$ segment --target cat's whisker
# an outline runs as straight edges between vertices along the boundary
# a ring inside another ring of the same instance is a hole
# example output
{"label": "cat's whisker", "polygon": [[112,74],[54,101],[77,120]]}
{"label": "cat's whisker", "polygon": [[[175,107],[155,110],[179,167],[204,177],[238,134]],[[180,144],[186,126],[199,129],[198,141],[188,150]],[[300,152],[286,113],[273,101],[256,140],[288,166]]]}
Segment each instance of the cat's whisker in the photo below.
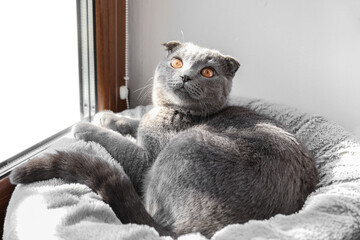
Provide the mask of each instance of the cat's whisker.
{"label": "cat's whisker", "polygon": [[146,95],[148,96],[142,98],[139,100],[137,101],[141,104],[143,104],[146,103],[144,104],[148,103],[149,100],[150,102],[150,98],[146,98],[150,95]]}
{"label": "cat's whisker", "polygon": [[167,81],[166,87],[169,89],[177,89],[179,88],[184,84],[180,81],[175,79],[171,79]]}
{"label": "cat's whisker", "polygon": [[146,82],[147,83],[152,80],[154,79],[154,77],[150,77]]}
{"label": "cat's whisker", "polygon": [[138,101],[142,103],[142,102],[150,95],[148,94],[152,92],[152,88],[153,84],[151,82],[149,85],[148,83],[145,87],[141,88],[141,92],[139,93],[138,98],[137,96]]}
{"label": "cat's whisker", "polygon": [[150,84],[148,84],[143,87],[137,89],[132,92],[135,93],[139,91],[142,91],[146,88],[153,85],[151,82]]}
{"label": "cat's whisker", "polygon": [[[147,94],[146,90],[147,92],[150,86],[152,90],[153,83],[152,82],[150,83],[148,82],[154,79],[154,77],[149,78],[146,82],[146,85],[143,87],[137,89],[132,92],[135,93],[139,91],[140,91],[140,92],[137,98],[139,102],[143,101],[141,100],[142,101],[139,100],[144,98],[147,97],[148,93]],[[145,94],[144,92],[145,91]]]}
{"label": "cat's whisker", "polygon": [[149,88],[144,91],[146,92],[143,92],[140,96],[139,94],[138,101],[141,103],[145,102],[146,98],[150,96],[148,95],[151,95],[152,90],[153,89]]}
{"label": "cat's whisker", "polygon": [[151,91],[148,90],[146,91],[142,94],[137,97],[139,98],[137,98],[139,102],[143,103],[145,99],[148,99],[146,98],[150,95]]}

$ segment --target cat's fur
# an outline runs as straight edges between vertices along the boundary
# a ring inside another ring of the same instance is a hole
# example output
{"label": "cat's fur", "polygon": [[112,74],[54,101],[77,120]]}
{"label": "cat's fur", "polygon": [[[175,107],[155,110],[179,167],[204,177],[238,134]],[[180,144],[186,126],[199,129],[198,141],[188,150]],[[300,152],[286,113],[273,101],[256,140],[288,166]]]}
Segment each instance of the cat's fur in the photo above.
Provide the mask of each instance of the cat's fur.
{"label": "cat's fur", "polygon": [[[231,223],[244,223],[251,219],[267,219],[276,214],[290,214],[299,210],[307,197],[315,188],[317,181],[317,172],[313,159],[308,152],[294,136],[283,129],[281,125],[273,120],[241,107],[230,107],[226,106],[234,75],[240,65],[235,59],[221,54],[217,51],[199,47],[191,43],[170,42],[165,45],[169,54],[158,65],[154,77],[153,100],[153,108],[145,114],[140,123],[133,120],[118,117],[110,113],[104,114],[101,120],[103,126],[118,131],[123,135],[107,129],[84,123],[76,126],[74,130],[76,138],[100,143],[121,165],[123,169],[112,163],[87,155],[70,152],[62,152],[38,157],[14,170],[10,176],[12,183],[26,183],[56,177],[60,177],[67,181],[84,183],[100,194],[111,207],[123,223],[147,224],[156,228],[160,234],[176,236],[191,232],[200,232],[209,238],[216,231]],[[213,78],[204,78],[199,72],[205,67],[211,67],[216,71]],[[183,68],[176,69],[170,66],[170,61],[177,57],[183,61]],[[123,136],[125,134],[137,135],[137,145]]]}

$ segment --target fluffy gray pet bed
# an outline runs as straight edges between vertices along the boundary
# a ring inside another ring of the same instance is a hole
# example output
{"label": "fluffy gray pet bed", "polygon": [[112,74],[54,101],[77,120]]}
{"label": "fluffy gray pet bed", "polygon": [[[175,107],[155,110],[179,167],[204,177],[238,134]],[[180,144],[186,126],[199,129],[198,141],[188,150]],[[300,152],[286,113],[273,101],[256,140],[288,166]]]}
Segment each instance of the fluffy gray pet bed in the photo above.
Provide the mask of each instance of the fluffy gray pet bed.
{"label": "fluffy gray pet bed", "polygon": [[[302,141],[315,157],[320,176],[320,181],[315,192],[309,196],[303,208],[297,213],[288,216],[277,215],[268,220],[260,221],[253,221],[243,224],[232,224],[218,231],[212,238],[217,240],[224,239],[312,239],[322,240],[337,239],[360,239],[360,142],[339,126],[319,116],[313,116],[302,113],[292,108],[268,103],[260,100],[252,100],[240,98],[233,98],[229,104],[244,106],[274,118],[282,123]],[[168,237],[159,237],[158,233],[150,227],[133,224],[121,224],[107,204],[103,203],[100,197],[86,186],[78,184],[67,184],[57,179],[46,181],[26,185],[18,185],[15,190],[10,201],[5,222],[3,239],[108,239],[172,239]],[[114,161],[104,148],[97,143],[70,140],[56,149],[75,150],[81,152],[90,152],[110,161]],[[149,108],[139,107],[132,110],[128,110],[120,114],[139,118]],[[183,235],[179,239],[185,240],[206,239],[198,233]]]}

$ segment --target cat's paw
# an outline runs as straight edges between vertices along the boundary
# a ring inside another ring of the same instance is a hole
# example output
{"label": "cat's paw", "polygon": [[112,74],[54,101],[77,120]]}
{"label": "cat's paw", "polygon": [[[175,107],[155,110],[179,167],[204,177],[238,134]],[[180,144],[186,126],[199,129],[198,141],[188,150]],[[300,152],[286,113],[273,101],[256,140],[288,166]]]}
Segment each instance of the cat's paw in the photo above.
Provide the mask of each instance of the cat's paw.
{"label": "cat's paw", "polygon": [[100,124],[100,126],[106,128],[111,129],[115,131],[117,130],[117,126],[116,123],[119,119],[119,117],[112,112],[104,112],[100,118],[99,120]]}
{"label": "cat's paw", "polygon": [[77,139],[83,140],[86,141],[91,141],[99,129],[99,127],[93,124],[86,122],[83,122],[76,124],[72,129],[73,136]]}
{"label": "cat's paw", "polygon": [[101,126],[105,128],[110,129],[119,133],[123,135],[127,135],[128,134],[133,135],[135,134],[137,130],[138,124],[135,123],[138,122],[125,117],[119,116],[113,113],[105,113],[101,118],[100,123],[101,121]]}
{"label": "cat's paw", "polygon": [[96,113],[92,121],[93,124],[99,126],[101,126],[101,117],[102,119],[103,115],[108,114],[115,114],[111,111],[109,110],[106,110]]}

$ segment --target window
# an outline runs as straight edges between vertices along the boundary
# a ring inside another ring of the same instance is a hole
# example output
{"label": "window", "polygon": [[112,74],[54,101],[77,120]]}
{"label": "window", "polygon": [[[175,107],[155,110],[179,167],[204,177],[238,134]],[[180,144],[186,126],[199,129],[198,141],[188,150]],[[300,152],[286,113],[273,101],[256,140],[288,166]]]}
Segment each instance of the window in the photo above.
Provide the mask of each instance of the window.
{"label": "window", "polygon": [[0,6],[0,24],[1,28],[0,47],[0,77],[1,81],[0,100],[1,111],[0,124],[0,138],[2,143],[0,154],[0,175],[16,166],[18,162],[40,151],[57,138],[69,132],[71,126],[82,119],[90,119],[96,110],[95,69],[93,35],[93,3],[89,0],[68,1],[56,0],[21,0],[17,1],[1,1]]}

